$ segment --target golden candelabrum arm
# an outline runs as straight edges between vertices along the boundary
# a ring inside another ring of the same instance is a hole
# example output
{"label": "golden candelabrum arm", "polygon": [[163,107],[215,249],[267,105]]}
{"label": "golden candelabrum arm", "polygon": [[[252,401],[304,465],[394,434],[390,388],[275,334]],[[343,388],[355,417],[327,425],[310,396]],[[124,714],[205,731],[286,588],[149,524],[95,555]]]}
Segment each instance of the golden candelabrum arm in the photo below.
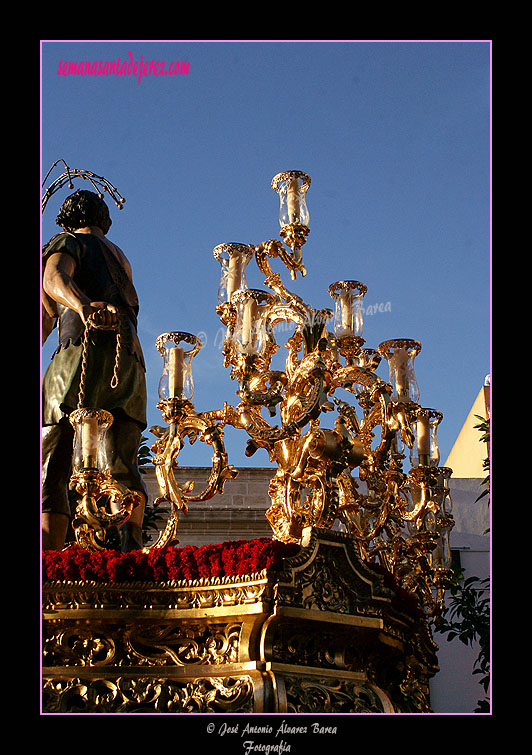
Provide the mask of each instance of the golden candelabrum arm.
{"label": "golden candelabrum arm", "polygon": [[[218,493],[222,493],[226,479],[234,479],[239,473],[229,464],[223,441],[223,430],[216,423],[215,419],[224,419],[228,423],[228,407],[221,411],[202,414],[197,414],[191,402],[174,398],[161,401],[158,405],[162,410],[164,418],[169,422],[169,428],[152,427],[151,432],[159,438],[151,447],[154,452],[153,461],[160,492],[160,496],[156,500],[156,504],[166,500],[171,506],[171,512],[165,528],[152,548],[159,548],[177,542],[178,511],[188,512],[188,503],[208,500]],[[190,481],[180,485],[176,480],[173,470],[178,466],[177,459],[186,437],[192,445],[198,439],[212,446],[213,450],[211,473],[204,489],[198,493],[192,493],[194,483]]]}
{"label": "golden candelabrum arm", "polygon": [[[265,406],[272,410],[272,393],[266,393],[238,391],[243,400],[236,410],[240,419],[240,426],[246,430],[252,441],[248,446],[250,456],[253,448],[263,447],[269,450],[271,459],[276,459],[273,449],[276,444],[299,435],[304,427],[318,418],[322,411],[331,410],[333,407],[328,398],[326,377],[316,365],[320,360],[319,355],[314,355],[301,365],[301,369],[289,384],[285,373],[278,373],[275,401],[281,404],[280,410],[282,422],[280,426],[272,426],[260,415],[260,407]],[[267,373],[268,380],[272,373]]]}
{"label": "golden candelabrum arm", "polygon": [[[276,410],[276,406],[282,401],[285,386],[287,382],[287,378],[285,373],[280,371],[268,371],[259,375],[254,375],[248,372],[244,372],[240,381],[238,395],[247,406],[265,406],[268,410],[271,417],[275,416]],[[266,387],[269,382],[270,387]]]}
{"label": "golden candelabrum arm", "polygon": [[[256,262],[262,273],[267,276],[266,281],[267,285],[274,290],[279,289],[279,291],[287,292],[280,279],[279,275],[273,272],[267,258],[279,258],[290,272],[292,279],[295,279],[297,271],[301,273],[304,277],[307,274],[302,260],[296,260],[285,248],[280,240],[269,240],[263,242],[254,248]],[[297,239],[302,245],[305,241],[308,234],[308,228],[306,232],[303,232]],[[297,233],[291,235],[287,234],[287,239],[295,240]],[[283,299],[287,300],[287,297],[281,294]]]}

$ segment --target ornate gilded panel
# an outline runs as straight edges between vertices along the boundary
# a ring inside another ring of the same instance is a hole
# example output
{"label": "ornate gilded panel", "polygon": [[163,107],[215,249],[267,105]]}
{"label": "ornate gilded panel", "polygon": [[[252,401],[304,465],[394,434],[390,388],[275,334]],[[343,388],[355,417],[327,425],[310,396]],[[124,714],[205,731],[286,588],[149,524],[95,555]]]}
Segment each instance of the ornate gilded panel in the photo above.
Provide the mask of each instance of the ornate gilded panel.
{"label": "ornate gilded panel", "polygon": [[326,677],[316,677],[308,678],[296,676],[286,676],[285,682],[287,701],[287,712],[292,713],[377,713],[390,712],[393,708],[389,705],[385,706],[381,695],[368,683],[346,679],[337,679]]}
{"label": "ornate gilded panel", "polygon": [[216,665],[238,662],[241,624],[193,624],[182,622],[163,623],[142,621],[131,624],[92,622],[90,626],[69,622],[58,622],[44,639],[43,656],[45,667],[67,666],[175,666]]}
{"label": "ornate gilded panel", "polygon": [[358,561],[351,545],[339,534],[315,530],[309,542],[298,554],[284,559],[282,571],[265,570],[255,575],[165,583],[140,583],[57,582],[44,584],[43,665],[43,709],[47,712],[269,712],[304,713],[430,712],[429,680],[438,671],[435,646],[426,620],[408,609],[394,590],[385,586],[382,577]]}
{"label": "ornate gilded panel", "polygon": [[54,713],[186,713],[253,712],[253,685],[249,675],[238,678],[212,676],[180,680],[139,676],[124,676],[114,679],[70,678],[52,678],[45,680],[43,692],[44,711]]}
{"label": "ornate gilded panel", "polygon": [[393,595],[392,591],[384,586],[382,577],[362,564],[348,541],[336,533],[314,530],[308,546],[298,554],[287,559],[291,569],[280,574],[276,595],[279,601],[284,605],[309,609],[315,609],[343,614],[379,616],[382,612],[381,603],[389,602]]}

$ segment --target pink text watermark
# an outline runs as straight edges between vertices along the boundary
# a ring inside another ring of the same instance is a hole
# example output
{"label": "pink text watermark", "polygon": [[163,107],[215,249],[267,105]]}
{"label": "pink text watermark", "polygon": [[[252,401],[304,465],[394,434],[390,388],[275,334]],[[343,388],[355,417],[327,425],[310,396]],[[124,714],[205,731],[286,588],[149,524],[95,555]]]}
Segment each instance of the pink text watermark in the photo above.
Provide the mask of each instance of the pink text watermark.
{"label": "pink text watermark", "polygon": [[190,61],[173,61],[166,65],[164,61],[144,60],[142,54],[139,60],[134,61],[131,51],[128,51],[129,59],[121,60],[120,56],[117,60],[99,61],[66,61],[60,60],[57,74],[65,76],[73,75],[82,76],[107,76],[118,75],[138,77],[138,84],[144,76],[189,75]]}

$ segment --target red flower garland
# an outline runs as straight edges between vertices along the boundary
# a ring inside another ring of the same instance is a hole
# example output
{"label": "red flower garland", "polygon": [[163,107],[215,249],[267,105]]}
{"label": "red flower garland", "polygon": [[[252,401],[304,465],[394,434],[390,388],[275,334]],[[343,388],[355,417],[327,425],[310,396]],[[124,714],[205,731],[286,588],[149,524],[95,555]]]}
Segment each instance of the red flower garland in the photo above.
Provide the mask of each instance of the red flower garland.
{"label": "red flower garland", "polygon": [[[148,582],[164,582],[251,574],[266,569],[280,569],[283,558],[296,554],[301,548],[295,544],[287,544],[267,538],[252,540],[227,541],[216,545],[206,545],[199,547],[187,545],[182,548],[169,547],[145,552],[141,550],[123,553],[113,550],[91,552],[73,544],[64,551],[48,550],[42,552],[43,580],[48,581],[88,581],[122,583],[135,581]],[[397,608],[415,616],[422,615],[422,610],[416,597],[398,586],[392,575],[379,564],[371,563],[370,568],[384,577],[384,584],[393,590],[394,596],[391,603]]]}
{"label": "red flower garland", "polygon": [[182,548],[171,547],[144,552],[140,550],[126,553],[110,550],[91,552],[74,545],[62,551],[43,550],[43,579],[47,581],[89,581],[116,582],[145,581],[150,582],[188,580],[249,574],[263,570],[279,568],[283,558],[293,555],[299,551],[299,545],[283,543],[266,538],[254,540],[230,541],[215,545],[206,545],[199,547],[187,545]]}

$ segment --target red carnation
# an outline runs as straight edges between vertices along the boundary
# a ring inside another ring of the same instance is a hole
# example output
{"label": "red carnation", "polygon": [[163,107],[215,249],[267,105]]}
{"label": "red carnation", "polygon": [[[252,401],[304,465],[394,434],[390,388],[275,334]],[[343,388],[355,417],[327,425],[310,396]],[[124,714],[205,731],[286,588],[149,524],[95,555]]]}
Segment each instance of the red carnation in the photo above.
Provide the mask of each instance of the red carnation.
{"label": "red carnation", "polygon": [[198,568],[195,556],[196,546],[188,545],[181,549],[181,578],[191,580],[199,578]]}

